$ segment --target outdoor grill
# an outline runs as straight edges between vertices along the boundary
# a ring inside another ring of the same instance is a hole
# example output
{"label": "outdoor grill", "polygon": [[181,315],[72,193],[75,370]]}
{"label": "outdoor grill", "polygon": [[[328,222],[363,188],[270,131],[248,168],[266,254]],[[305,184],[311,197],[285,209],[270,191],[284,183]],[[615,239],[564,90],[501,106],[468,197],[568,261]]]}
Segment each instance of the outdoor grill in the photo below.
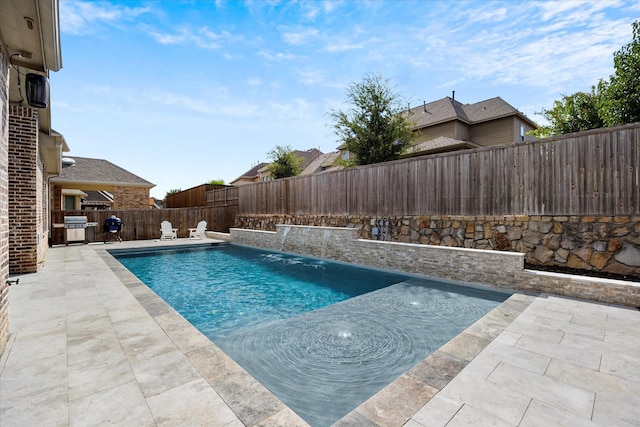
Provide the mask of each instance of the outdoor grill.
{"label": "outdoor grill", "polygon": [[64,219],[65,239],[65,243],[68,244],[74,242],[81,242],[86,243],[87,240],[86,235],[86,229],[88,226],[88,220],[86,216],[65,216]]}

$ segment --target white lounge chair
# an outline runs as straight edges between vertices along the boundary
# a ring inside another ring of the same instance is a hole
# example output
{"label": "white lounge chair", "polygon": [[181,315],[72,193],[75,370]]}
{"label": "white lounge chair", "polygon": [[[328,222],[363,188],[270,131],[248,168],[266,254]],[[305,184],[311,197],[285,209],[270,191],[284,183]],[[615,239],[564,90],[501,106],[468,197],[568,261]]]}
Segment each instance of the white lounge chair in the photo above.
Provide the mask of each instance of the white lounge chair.
{"label": "white lounge chair", "polygon": [[189,238],[192,239],[202,239],[205,237],[205,233],[207,224],[207,222],[203,220],[198,223],[196,228],[189,228]]}
{"label": "white lounge chair", "polygon": [[177,237],[177,233],[178,229],[174,228],[172,228],[172,226],[171,222],[167,221],[162,221],[161,224],[161,235],[160,239],[163,240],[167,240],[176,239]]}

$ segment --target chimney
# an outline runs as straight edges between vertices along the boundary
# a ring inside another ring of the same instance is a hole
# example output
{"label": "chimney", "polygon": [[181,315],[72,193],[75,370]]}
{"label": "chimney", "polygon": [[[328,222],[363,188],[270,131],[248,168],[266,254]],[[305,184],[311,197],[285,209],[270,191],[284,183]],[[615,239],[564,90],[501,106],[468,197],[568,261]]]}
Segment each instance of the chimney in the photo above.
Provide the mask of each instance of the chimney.
{"label": "chimney", "polygon": [[453,90],[452,93],[452,100],[455,100],[455,90]]}
{"label": "chimney", "polygon": [[425,113],[427,112],[426,107],[426,101],[423,101],[423,112]]}

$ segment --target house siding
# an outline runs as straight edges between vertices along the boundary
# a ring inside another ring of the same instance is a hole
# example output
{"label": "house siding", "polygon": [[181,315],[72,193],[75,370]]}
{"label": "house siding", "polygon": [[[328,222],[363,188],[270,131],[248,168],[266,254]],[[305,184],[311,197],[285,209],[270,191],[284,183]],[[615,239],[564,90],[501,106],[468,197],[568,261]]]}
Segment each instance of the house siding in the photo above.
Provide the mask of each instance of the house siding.
{"label": "house siding", "polygon": [[[502,119],[494,120],[487,122],[476,124],[471,128],[471,141],[481,146],[489,146],[509,144],[519,142],[519,125],[519,121],[512,117],[508,117]],[[518,132],[514,132],[517,126]],[[518,122],[517,125],[513,122]]]}
{"label": "house siding", "polygon": [[1,353],[8,338],[9,330],[8,302],[9,288],[7,281],[9,273],[9,261],[8,232],[9,228],[8,219],[8,134],[9,130],[8,119],[8,78],[9,68],[8,57],[2,46],[0,46],[0,158],[0,353]]}
{"label": "house siding", "polygon": [[471,139],[470,136],[471,135],[470,126],[465,123],[459,121],[455,121],[455,136],[454,138],[459,140],[468,141]]}
{"label": "house siding", "polygon": [[418,130],[418,135],[415,142],[417,143],[431,140],[441,136],[452,138],[456,138],[457,121],[452,121],[443,123]]}
{"label": "house siding", "polygon": [[9,108],[9,139],[8,150],[9,160],[8,164],[9,176],[9,222],[9,272],[13,274],[20,273],[31,273],[37,271],[39,229],[38,231],[38,190],[39,185],[38,174],[38,154],[37,149],[38,125],[37,110],[12,104]]}

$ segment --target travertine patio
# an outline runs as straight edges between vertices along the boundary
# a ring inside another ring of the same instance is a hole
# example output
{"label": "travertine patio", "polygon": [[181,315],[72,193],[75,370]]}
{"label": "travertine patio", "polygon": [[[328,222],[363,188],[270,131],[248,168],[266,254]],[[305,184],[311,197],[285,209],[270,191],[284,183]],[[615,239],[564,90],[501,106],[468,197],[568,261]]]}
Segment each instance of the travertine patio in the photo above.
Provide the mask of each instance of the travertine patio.
{"label": "travertine patio", "polygon": [[[45,425],[60,426],[113,425],[140,426],[203,425],[210,426],[283,426],[306,425],[302,420],[106,253],[106,248],[198,244],[203,242],[180,239],[166,242],[146,241],[54,247],[49,250],[45,266],[38,273],[20,276],[20,283],[10,288],[10,337],[0,360],[0,425],[5,426]],[[338,422],[340,426],[429,426],[490,425],[501,426],[600,425],[637,426],[640,415],[640,310],[554,296],[517,294]]]}

